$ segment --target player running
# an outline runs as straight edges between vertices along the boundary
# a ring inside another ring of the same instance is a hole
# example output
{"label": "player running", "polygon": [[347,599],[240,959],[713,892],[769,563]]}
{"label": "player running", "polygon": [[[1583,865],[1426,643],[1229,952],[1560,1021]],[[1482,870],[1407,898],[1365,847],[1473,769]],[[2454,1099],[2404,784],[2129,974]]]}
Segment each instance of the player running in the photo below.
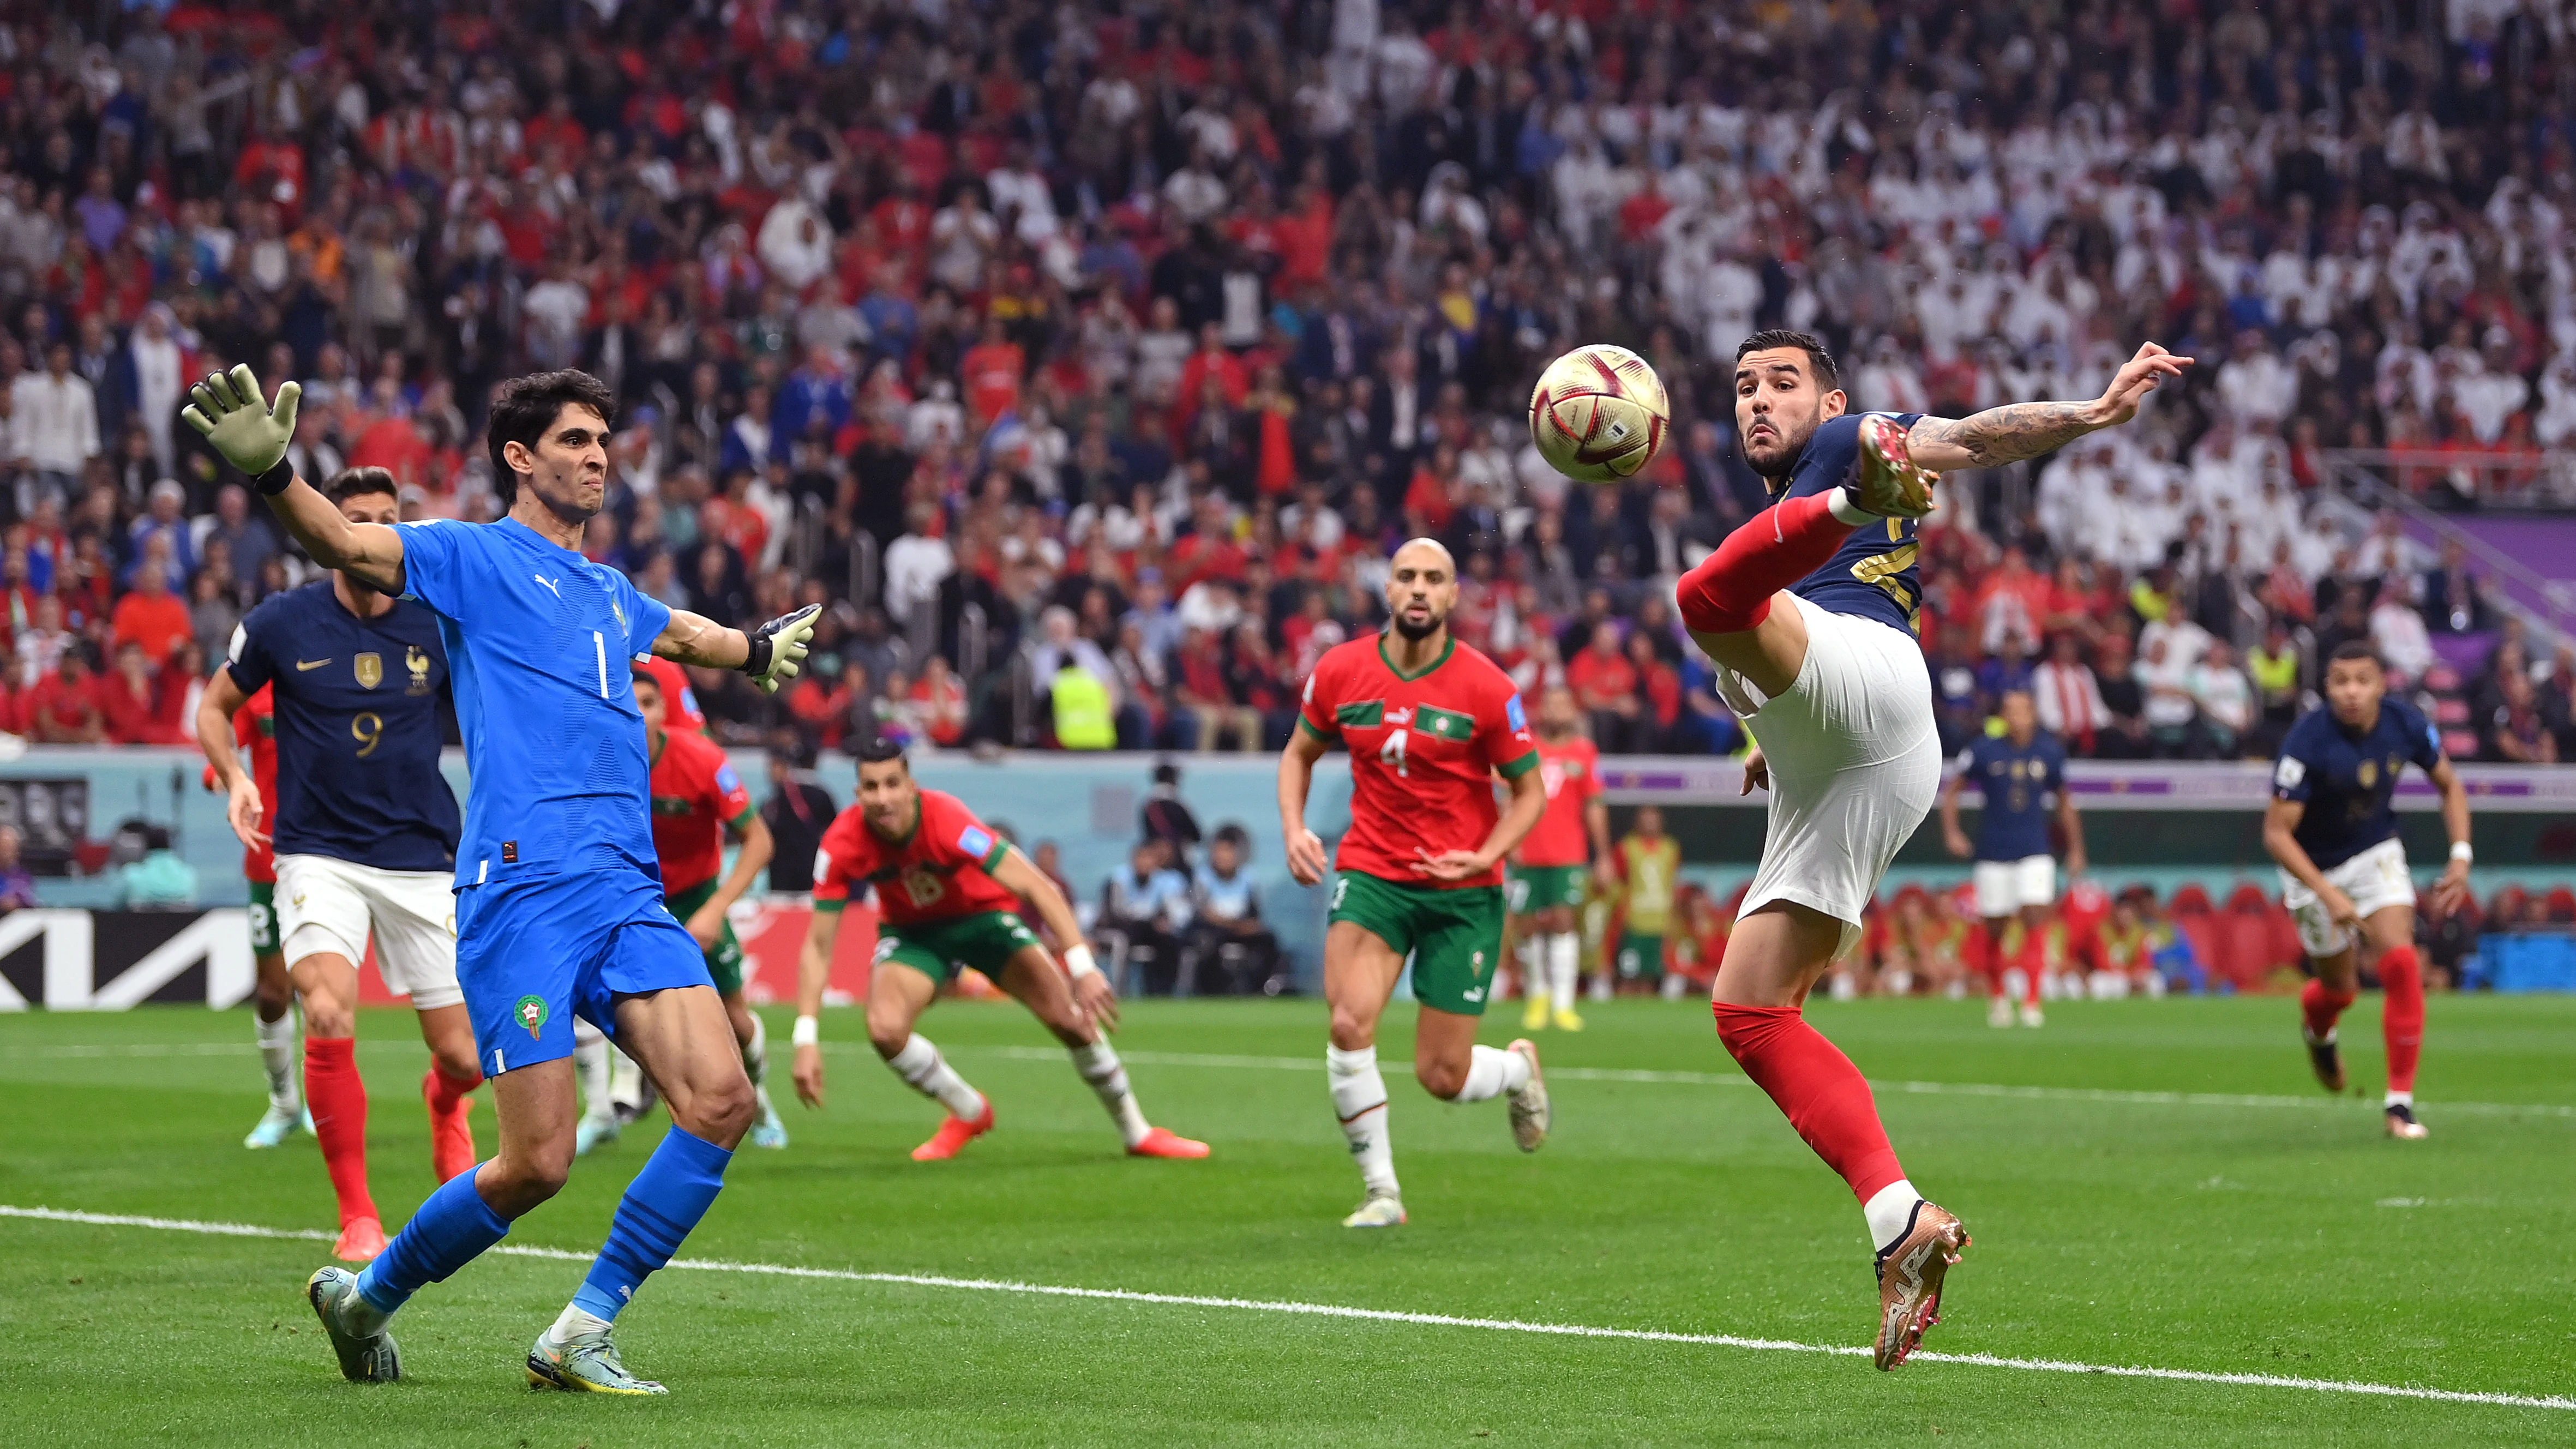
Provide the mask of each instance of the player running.
{"label": "player running", "polygon": [[524,376],[495,389],[486,439],[505,519],[487,526],[442,519],[390,527],[349,521],[287,463],[301,387],[287,381],[270,409],[246,365],[198,383],[182,416],[252,480],[308,555],[378,592],[420,602],[437,615],[473,782],[456,869],[457,976],[501,1124],[498,1155],[442,1184],[362,1274],[322,1268],[306,1289],[348,1379],[389,1382],[401,1372],[387,1322],[416,1291],[470,1263],[564,1184],[576,1136],[570,1017],[585,1015],[643,1063],[670,1104],[675,1125],[628,1189],[584,1285],[527,1355],[526,1374],[536,1387],[629,1394],[665,1392],[626,1370],[610,1338],[614,1318],[707,1211],[756,1104],[699,946],[662,905],[647,811],[649,761],[626,660],[642,652],[745,673],[770,692],[799,672],[813,615],[810,607],[745,633],[663,605],[578,552],[586,524],[603,506],[613,393],[592,376],[571,370]]}
{"label": "player running", "polygon": [[[197,738],[230,795],[228,814],[236,834],[254,851],[270,844],[261,794],[230,748],[237,715],[256,694],[271,693],[282,764],[274,825],[277,929],[306,1018],[305,1089],[341,1219],[335,1256],[362,1263],[383,1252],[386,1240],[368,1184],[365,1133],[369,1100],[353,1054],[358,972],[372,934],[379,969],[391,991],[410,997],[433,1061],[421,1084],[431,1123],[433,1171],[441,1182],[475,1164],[469,1093],[483,1082],[457,976],[451,876],[460,829],[455,799],[441,772],[440,694],[448,685],[447,659],[432,615],[336,570],[329,579],[271,596],[235,630],[228,662],[207,681],[196,718]],[[395,483],[383,468],[358,468],[333,480],[328,497],[348,524],[386,525],[399,515]]]}
{"label": "player running", "polygon": [[[1353,780],[1350,827],[1330,865],[1337,872],[1325,946],[1325,990],[1330,1011],[1328,1086],[1367,1194],[1343,1226],[1368,1229],[1406,1222],[1391,1153],[1388,1094],[1377,1064],[1376,1025],[1411,956],[1418,1012],[1413,1056],[1416,1079],[1437,1099],[1462,1103],[1507,1096],[1512,1134],[1521,1151],[1534,1151],[1546,1140],[1551,1112],[1535,1045],[1524,1037],[1499,1050],[1473,1042],[1503,946],[1502,859],[1528,836],[1547,806],[1539,754],[1513,683],[1484,654],[1453,639],[1446,624],[1459,596],[1455,561],[1440,542],[1419,537],[1396,549],[1386,585],[1390,630],[1336,646],[1318,661],[1308,679],[1298,726],[1282,756],[1278,798],[1290,870],[1300,884],[1315,885],[1327,869],[1326,851],[1304,818],[1313,765],[1337,741],[1349,751]],[[1498,812],[1491,780],[1497,772],[1510,784],[1509,808]]]}
{"label": "player running", "polygon": [[[726,915],[773,857],[772,837],[723,750],[703,734],[688,728],[668,728],[674,708],[661,674],[637,664],[632,687],[646,726],[652,827],[667,907],[701,946],[715,987],[724,1001],[757,1100],[759,1118],[745,1139],[754,1147],[783,1148],[788,1139],[766,1092],[765,1024],[748,1006],[743,987],[744,951]],[[583,1082],[585,1111],[576,1135],[575,1155],[586,1155],[598,1142],[616,1139],[623,1123],[610,1107],[607,1080],[613,1049],[603,1034],[576,1021],[576,1069]],[[723,873],[723,850],[728,835],[741,844],[732,872]]]}
{"label": "player running", "polygon": [[1780,501],[1738,529],[1681,581],[1678,604],[1692,636],[1719,666],[1719,690],[1762,741],[1746,760],[1745,789],[1772,788],[1764,854],[1717,973],[1712,1003],[1721,1042],[1862,1201],[1882,1286],[1876,1365],[1897,1368],[1935,1318],[1946,1271],[1969,1241],[1958,1218],[1916,1194],[1889,1145],[1865,1078],[1801,1017],[1807,990],[1860,936],[1862,914],[1895,851],[1931,809],[1942,769],[1927,672],[1911,627],[1920,599],[1912,521],[1931,511],[1936,469],[1989,467],[2054,451],[2082,434],[2128,421],[2147,392],[2191,363],[2151,343],[2139,349],[2097,401],[2012,404],[1955,421],[1909,414],[1849,416],[1833,358],[1811,334],[1776,330],[1753,334],[1736,349],[1736,421],[1747,461]]}
{"label": "player running", "polygon": [[[2034,698],[2025,690],[2005,691],[1998,704],[2006,733],[1980,736],[1963,749],[1939,802],[1945,846],[1954,857],[1974,857],[1972,884],[1977,913],[1983,919],[1990,1027],[2009,1028],[2015,1012],[2007,990],[2006,938],[2018,918],[2020,948],[2012,965],[2024,973],[2020,1024],[2034,1029],[2045,1024],[2041,1003],[2048,913],[2057,896],[2057,866],[2049,850],[2047,794],[2056,795],[2055,816],[2067,842],[2067,873],[2070,879],[2085,872],[2086,854],[2079,811],[2065,781],[2063,746],[2055,736],[2038,728]],[[1959,797],[1971,779],[1979,785],[1983,801],[1978,835],[1973,844],[1959,825]]]}
{"label": "player running", "polygon": [[2405,700],[2387,696],[2383,663],[2370,644],[2355,639],[2337,646],[2326,665],[2326,704],[2293,723],[2276,761],[2262,839],[2281,870],[2283,905],[2291,912],[2314,975],[2302,991],[2303,1034],[2316,1076],[2330,1092],[2340,1093],[2347,1083],[2336,1040],[2336,1019],[2356,998],[2363,955],[2373,956],[2385,996],[2382,1025],[2388,1065],[2383,1119],[2388,1136],[2412,1141],[2428,1134],[2414,1114],[2413,1089],[2424,1023],[2424,996],[2414,934],[2415,893],[2392,805],[2397,778],[2409,761],[2421,768],[2441,792],[2441,814],[2450,845],[2448,862],[2434,889],[2437,907],[2447,914],[2465,899],[2473,856],[2467,793],[2428,720]]}
{"label": "player running", "polygon": [[[248,920],[256,973],[253,995],[256,1037],[267,1081],[268,1108],[243,1141],[246,1149],[276,1148],[298,1127],[310,1134],[314,1127],[301,1092],[294,989],[280,945],[274,908],[275,867],[272,842],[263,834],[256,845],[245,845],[243,869],[249,892]],[[257,795],[259,821],[276,820],[276,748],[271,688],[263,688],[251,695],[230,720],[231,754],[246,749],[251,757],[250,773]],[[210,762],[202,777],[207,789],[229,791],[225,781]]]}
{"label": "player running", "polygon": [[1574,1009],[1580,956],[1579,916],[1585,904],[1587,874],[1606,891],[1614,888],[1606,806],[1599,777],[1597,746],[1578,732],[1579,710],[1572,691],[1559,685],[1543,692],[1540,701],[1536,746],[1546,805],[1541,817],[1514,854],[1506,886],[1518,936],[1526,1031],[1543,1030],[1552,1020],[1559,1030],[1580,1031],[1584,1022]]}
{"label": "player running", "polygon": [[[970,966],[1018,999],[1068,1048],[1078,1071],[1117,1122],[1130,1156],[1191,1159],[1209,1156],[1209,1147],[1146,1122],[1118,1057],[1102,1032],[1119,1024],[1114,988],[1094,963],[1069,902],[1035,864],[952,795],[918,787],[899,743],[875,738],[857,751],[858,795],[827,830],[816,859],[813,915],[802,953],[793,1075],[799,1096],[810,1108],[823,1106],[825,1078],[819,1043],[819,1012],[844,909],[854,896],[875,887],[881,920],[867,1002],[867,1031],[878,1054],[906,1084],[949,1109],[946,1121],[910,1155],[917,1161],[947,1160],[994,1125],[993,1108],[913,1027],[943,984]],[[1019,912],[1024,902],[1059,941],[1068,942],[1061,969]]]}

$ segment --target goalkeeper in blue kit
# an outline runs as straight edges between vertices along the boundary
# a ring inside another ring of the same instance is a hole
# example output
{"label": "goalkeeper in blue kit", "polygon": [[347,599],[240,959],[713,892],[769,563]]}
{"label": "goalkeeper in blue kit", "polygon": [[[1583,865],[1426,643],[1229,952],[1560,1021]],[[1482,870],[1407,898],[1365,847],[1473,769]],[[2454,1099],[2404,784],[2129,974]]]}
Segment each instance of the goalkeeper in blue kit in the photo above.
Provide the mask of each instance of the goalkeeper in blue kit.
{"label": "goalkeeper in blue kit", "polygon": [[500,1121],[498,1154],[441,1185],[362,1273],[327,1267],[311,1277],[307,1295],[351,1381],[394,1381],[400,1362],[386,1324],[414,1292],[471,1262],[565,1183],[579,1111],[571,1056],[575,1015],[591,1020],[654,1077],[675,1123],[628,1189],[584,1284],[526,1358],[532,1385],[575,1391],[658,1395],[663,1386],[628,1373],[609,1337],[613,1319],[709,1209],[756,1108],[732,1029],[694,938],[664,907],[648,811],[649,761],[628,660],[646,655],[744,672],[770,692],[799,673],[815,611],[807,608],[746,633],[661,604],[577,551],[587,522],[602,508],[614,397],[598,379],[574,370],[528,375],[496,390],[487,437],[496,487],[508,516],[487,526],[449,520],[355,525],[286,462],[301,389],[289,380],[269,407],[248,367],[198,383],[182,416],[253,482],[310,557],[384,592],[421,602],[438,617],[472,781],[456,864],[457,973]]}

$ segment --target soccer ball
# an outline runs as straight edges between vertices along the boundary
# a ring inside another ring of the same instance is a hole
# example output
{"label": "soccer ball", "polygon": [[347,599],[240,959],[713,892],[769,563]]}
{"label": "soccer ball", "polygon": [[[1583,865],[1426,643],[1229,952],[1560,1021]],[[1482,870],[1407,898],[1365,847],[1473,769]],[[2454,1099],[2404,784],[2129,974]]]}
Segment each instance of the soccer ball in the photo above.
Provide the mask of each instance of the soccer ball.
{"label": "soccer ball", "polygon": [[1533,445],[1552,467],[1573,480],[1596,483],[1617,481],[1637,475],[1659,451],[1670,424],[1666,388],[1646,360],[1623,348],[1595,343],[1557,357],[1541,374],[1531,399],[1529,424]]}

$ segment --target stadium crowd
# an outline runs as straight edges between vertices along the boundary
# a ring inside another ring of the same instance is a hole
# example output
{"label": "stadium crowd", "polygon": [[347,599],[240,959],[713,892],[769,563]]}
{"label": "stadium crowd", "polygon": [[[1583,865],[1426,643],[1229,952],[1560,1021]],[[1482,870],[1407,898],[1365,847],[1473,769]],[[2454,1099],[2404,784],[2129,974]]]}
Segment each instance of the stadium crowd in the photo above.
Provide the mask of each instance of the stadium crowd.
{"label": "stadium crowd", "polygon": [[[1405,535],[1444,538],[1466,576],[1455,627],[1524,683],[1569,683],[1605,751],[1726,750],[1740,737],[1667,605],[1670,580],[1764,500],[1734,447],[1731,349],[1758,325],[1812,328],[1839,353],[1855,406],[1955,413],[2017,399],[2090,396],[2141,337],[2201,359],[2144,422],[2025,469],[1957,478],[1922,551],[1922,631],[1948,731],[1974,729],[2001,690],[2027,686],[2079,756],[2232,756],[2267,749],[2336,641],[2369,636],[2410,680],[2444,686],[2433,636],[2494,631],[2498,612],[2459,557],[2419,558],[2392,527],[2352,538],[2314,507],[2326,449],[2371,446],[2513,460],[2576,435],[2576,140],[2562,11],[2517,0],[1962,4],[1115,3],[603,0],[536,13],[492,5],[144,3],[0,23],[0,538],[0,726],[44,742],[178,740],[240,614],[304,568],[177,417],[188,381],[234,362],[305,384],[298,468],[389,467],[413,517],[494,514],[480,413],[496,378],[580,365],[621,397],[611,496],[588,545],[655,595],[734,624],[821,601],[820,670],[774,706],[733,675],[704,675],[699,700],[727,740],[827,747],[879,731],[932,743],[1259,749],[1280,743],[1312,660],[1377,621],[1385,553]],[[1628,486],[1579,489],[1540,465],[1522,427],[1528,383],[1552,354],[1586,340],[1635,346],[1671,386],[1673,443]],[[2508,627],[2487,662],[2447,680],[2462,740],[2487,758],[2553,760],[2576,745],[2576,656],[2532,650]]]}

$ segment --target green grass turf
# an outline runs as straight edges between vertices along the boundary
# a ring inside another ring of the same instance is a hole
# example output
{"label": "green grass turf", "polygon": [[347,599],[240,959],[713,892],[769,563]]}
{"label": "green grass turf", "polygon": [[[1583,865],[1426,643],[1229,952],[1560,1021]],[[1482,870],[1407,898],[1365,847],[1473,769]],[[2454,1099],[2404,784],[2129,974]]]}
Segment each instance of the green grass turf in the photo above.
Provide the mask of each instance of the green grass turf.
{"label": "green grass turf", "polygon": [[[516,1362],[580,1278],[578,1263],[489,1257],[421,1295],[400,1319],[407,1381],[379,1389],[343,1384],[298,1292],[322,1245],[0,1218],[0,1439],[25,1444],[413,1445],[1852,1442],[1879,1436],[2007,1443],[2568,1443],[2576,1412],[1923,1363],[1883,1376],[1855,1358],[749,1275],[666,1272],[619,1325],[629,1362],[675,1388],[651,1404],[528,1393]],[[1216,1146],[1208,1163],[1127,1162],[1095,1101],[1017,1006],[943,1003],[923,1027],[997,1103],[1001,1128],[949,1165],[906,1160],[938,1115],[867,1056],[855,1013],[833,1013],[830,1109],[784,1108],[796,1140],[785,1153],[744,1152],[688,1256],[1850,1344],[1868,1340],[1876,1304],[1855,1204],[1720,1052],[1702,1007],[1641,1001],[1590,1008],[1590,1031],[1543,1037],[1550,1065],[1705,1072],[1711,1082],[1556,1081],[1557,1137],[1535,1158],[1512,1151],[1501,1105],[1443,1106],[1395,1078],[1393,1133],[1413,1224],[1363,1237],[1335,1225],[1359,1197],[1318,1071],[1169,1062],[1159,1053],[1321,1058],[1320,1003],[1134,1003],[1122,1041],[1148,1113]],[[2429,1142],[2385,1141],[2371,1100],[2325,1101],[2307,1077],[2291,1004],[2281,998],[2056,1005],[2045,1031],[1989,1031],[1979,1003],[1818,1004],[1812,1017],[1877,1080],[2315,1097],[2295,1105],[2175,1105],[1885,1090],[1880,1103],[1913,1179],[1965,1216],[1977,1238],[1928,1349],[2552,1396],[2576,1380],[2576,1116],[2576,1000],[2436,999],[2421,1086]],[[332,1225],[331,1196],[308,1138],[266,1155],[237,1146],[261,1106],[245,1011],[0,1017],[0,1203],[313,1228]],[[404,1012],[364,1019],[375,1191],[395,1223],[431,1186],[416,1084],[426,1060]],[[511,1241],[587,1249],[659,1130],[659,1121],[591,1160]],[[2355,1081],[2378,1086],[2377,1013],[2367,1001],[2346,1024]],[[1411,1013],[1395,1009],[1381,1050],[1404,1057]],[[1497,1008],[1484,1039],[1507,1040],[1518,1005]],[[2560,1106],[2521,1114],[2444,1103]]]}

